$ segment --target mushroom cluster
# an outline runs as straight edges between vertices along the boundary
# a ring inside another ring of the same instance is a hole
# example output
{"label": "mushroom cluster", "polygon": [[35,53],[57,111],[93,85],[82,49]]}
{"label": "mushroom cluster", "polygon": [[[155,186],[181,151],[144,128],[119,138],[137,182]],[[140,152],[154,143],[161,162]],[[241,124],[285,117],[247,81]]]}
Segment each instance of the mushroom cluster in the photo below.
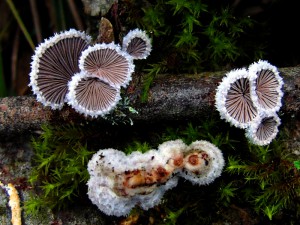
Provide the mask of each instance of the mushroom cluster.
{"label": "mushroom cluster", "polygon": [[104,115],[112,110],[121,98],[120,95],[120,89],[127,86],[131,79],[134,68],[133,60],[138,59],[144,59],[150,54],[151,48],[150,40],[144,31],[137,29],[129,32],[124,38],[121,46],[114,43],[100,43],[92,44],[92,38],[85,33],[72,29],[58,33],[46,40],[37,47],[32,58],[29,87],[31,86],[33,93],[37,96],[37,100],[46,106],[50,106],[53,109],[61,109],[66,102],[78,112],[87,116],[96,117]]}
{"label": "mushroom cluster", "polygon": [[249,66],[248,70],[244,68],[239,69],[235,69],[227,73],[218,87],[216,92],[215,101],[216,108],[220,113],[221,117],[235,126],[246,130],[246,136],[253,144],[260,145],[268,145],[276,137],[280,123],[280,119],[277,114],[282,104],[281,102],[283,95],[282,88],[283,84],[283,80],[280,76],[277,68],[264,60],[260,60]]}
{"label": "mushroom cluster", "polygon": [[177,185],[180,176],[198,185],[205,185],[210,183],[220,176],[224,165],[224,159],[221,151],[214,145],[206,141],[196,141],[188,146],[179,139],[178,140],[168,141],[159,145],[158,150],[151,149],[145,153],[138,152],[134,152],[126,156],[124,152],[113,149],[103,149],[94,154],[88,165],[88,170],[90,177],[88,184],[88,195],[92,202],[102,211],[108,215],[121,216],[127,215],[134,206],[139,205],[142,209],[147,210],[159,204],[164,193]]}

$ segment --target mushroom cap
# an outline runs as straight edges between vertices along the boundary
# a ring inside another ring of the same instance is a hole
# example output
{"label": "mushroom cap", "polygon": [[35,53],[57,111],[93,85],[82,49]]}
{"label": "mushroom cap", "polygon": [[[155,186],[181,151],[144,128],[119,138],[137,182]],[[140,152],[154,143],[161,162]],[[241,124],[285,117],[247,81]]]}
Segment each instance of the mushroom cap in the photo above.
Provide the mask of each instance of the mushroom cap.
{"label": "mushroom cap", "polygon": [[218,87],[216,92],[215,101],[216,101],[215,105],[217,109],[220,113],[222,119],[224,119],[229,122],[233,125],[239,128],[244,128],[248,127],[252,120],[254,120],[258,115],[257,109],[255,107],[250,97],[250,86],[248,76],[248,72],[245,68],[232,70],[226,74],[222,81]]}
{"label": "mushroom cap", "polygon": [[272,113],[264,113],[264,115],[260,116],[260,119],[255,122],[252,123],[246,130],[246,136],[252,144],[259,145],[261,146],[270,144],[271,142],[276,136],[278,132],[278,128],[281,123],[280,119],[276,113],[270,112]]}
{"label": "mushroom cap", "polygon": [[266,61],[262,60],[258,60],[260,61],[254,63],[249,66],[249,71],[250,91],[252,100],[254,105],[259,111],[266,112],[275,112],[279,110],[282,105],[281,101],[283,94],[281,89],[283,85],[283,81],[278,72],[277,68]]}
{"label": "mushroom cap", "polygon": [[82,71],[74,75],[69,83],[68,82],[69,91],[67,95],[68,103],[70,105],[78,112],[83,114],[86,116],[96,117],[104,115],[111,111],[117,104],[120,99],[120,90],[101,80],[96,77],[91,76],[86,73]]}
{"label": "mushroom cap", "polygon": [[122,50],[125,51],[135,59],[145,59],[150,55],[151,49],[151,43],[150,39],[147,34],[143,31],[139,29],[137,29],[130,31],[125,37],[124,35],[122,46]]}
{"label": "mushroom cap", "polygon": [[199,140],[201,141],[196,141],[192,143],[186,148],[184,153],[185,155],[184,170],[180,171],[179,175],[192,182],[193,184],[204,185],[208,184],[214,181],[218,177],[220,176],[225,164],[224,158],[221,150],[211,143],[203,140]]}
{"label": "mushroom cap", "polygon": [[116,88],[128,86],[127,85],[131,79],[131,76],[134,71],[134,66],[132,58],[130,55],[120,49],[120,46],[113,43],[107,44],[104,43],[100,44],[96,44],[90,47],[83,51],[81,56],[79,60],[79,68],[92,76],[94,76],[108,83],[112,86]]}
{"label": "mushroom cap", "polygon": [[37,47],[33,56],[31,64],[30,81],[29,86],[31,86],[33,93],[37,96],[37,100],[46,106],[51,106],[52,109],[60,109],[65,104],[68,85],[67,85],[73,75],[79,71],[78,61],[82,51],[88,47],[91,41],[91,37],[84,33],[73,29],[68,31],[62,32],[47,39]]}

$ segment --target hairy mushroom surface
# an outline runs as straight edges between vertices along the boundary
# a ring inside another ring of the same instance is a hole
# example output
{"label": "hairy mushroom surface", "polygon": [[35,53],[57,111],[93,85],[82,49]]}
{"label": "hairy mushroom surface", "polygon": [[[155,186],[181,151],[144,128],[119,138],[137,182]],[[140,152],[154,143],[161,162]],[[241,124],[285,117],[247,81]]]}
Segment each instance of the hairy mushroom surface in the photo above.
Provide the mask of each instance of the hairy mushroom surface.
{"label": "hairy mushroom surface", "polygon": [[220,112],[221,117],[229,122],[233,125],[239,128],[244,128],[248,127],[252,120],[258,116],[258,113],[250,97],[250,86],[248,76],[248,71],[245,69],[238,69],[228,72],[218,87],[216,93],[216,98],[215,96],[217,110]]}
{"label": "hairy mushroom surface", "polygon": [[283,94],[281,89],[283,85],[283,81],[279,74],[277,68],[266,61],[262,60],[258,60],[260,61],[254,63],[249,66],[249,78],[251,85],[251,96],[253,103],[260,111],[265,112],[275,112],[279,110],[282,104],[281,101]]}
{"label": "hairy mushroom surface", "polygon": [[190,181],[196,185],[206,185],[212,182],[221,175],[224,165],[224,159],[221,151],[214,145],[206,141],[196,141],[187,146],[182,140],[178,139],[165,142],[158,146],[158,150],[153,149],[143,153],[136,151],[128,155],[121,151],[113,149],[103,149],[94,154],[88,164],[88,170],[90,177],[87,183],[88,187],[88,196],[93,204],[97,205],[99,209],[108,215],[121,216],[125,216],[130,213],[131,209],[137,205],[143,209],[147,210],[159,204],[165,192],[175,187],[178,182],[178,177],[182,177]]}
{"label": "hairy mushroom surface", "polygon": [[194,184],[202,185],[206,185],[210,183],[220,176],[223,169],[225,163],[222,152],[213,144],[207,141],[202,140],[200,141],[196,141],[192,143],[185,149],[184,154],[184,167],[180,174],[180,175]]}
{"label": "hairy mushroom surface", "polygon": [[87,72],[89,75],[94,76],[108,83],[112,86],[118,88],[127,86],[127,85],[131,79],[131,76],[134,71],[134,66],[132,58],[130,55],[120,49],[120,46],[112,43],[108,44],[103,43],[101,44],[96,44],[93,46],[91,46],[84,51],[83,51],[79,61],[79,68],[83,71]]}
{"label": "hairy mushroom surface", "polygon": [[278,128],[281,122],[280,119],[276,113],[271,113],[269,114],[264,116],[259,120],[256,122],[251,124],[246,130],[246,136],[252,144],[259,145],[261,146],[270,144],[271,142],[276,136],[278,132]]}
{"label": "hairy mushroom surface", "polygon": [[124,35],[122,46],[122,50],[125,51],[135,59],[145,59],[150,55],[151,49],[151,44],[150,39],[147,34],[143,31],[138,29],[137,29],[130,31],[125,37]]}
{"label": "hairy mushroom surface", "polygon": [[91,37],[83,32],[72,29],[58,34],[57,34],[41,43],[36,49],[31,62],[30,82],[29,86],[31,86],[33,93],[37,96],[37,100],[47,106],[51,106],[52,109],[61,109],[65,102],[68,87],[68,83],[73,75],[79,71],[78,61],[82,51],[88,47],[91,41]]}
{"label": "hairy mushroom surface", "polygon": [[120,90],[101,80],[95,77],[89,75],[84,72],[81,72],[74,75],[68,85],[69,87],[69,91],[67,95],[68,103],[70,105],[78,112],[83,114],[86,116],[96,117],[104,115],[111,111],[117,104],[120,99]]}

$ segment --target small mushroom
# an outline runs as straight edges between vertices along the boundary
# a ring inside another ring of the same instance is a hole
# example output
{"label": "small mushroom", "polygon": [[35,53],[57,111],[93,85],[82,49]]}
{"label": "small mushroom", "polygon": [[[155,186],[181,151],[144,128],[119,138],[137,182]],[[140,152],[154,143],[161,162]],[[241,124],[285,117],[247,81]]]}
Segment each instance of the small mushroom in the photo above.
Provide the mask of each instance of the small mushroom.
{"label": "small mushroom", "polygon": [[240,128],[244,128],[248,127],[252,120],[258,116],[258,113],[250,97],[250,88],[248,76],[248,71],[245,69],[238,69],[228,72],[220,84],[217,89],[215,98],[216,102],[216,109],[220,112],[221,118],[226,120],[236,127]]}
{"label": "small mushroom", "polygon": [[250,91],[252,100],[255,107],[259,110],[263,112],[275,112],[279,110],[282,104],[281,101],[283,94],[281,89],[283,85],[283,81],[279,74],[277,68],[266,61],[262,60],[257,61],[259,62],[254,63],[249,66],[249,71]]}
{"label": "small mushroom", "polygon": [[78,112],[83,114],[86,116],[96,117],[101,116],[106,114],[114,108],[117,104],[120,99],[120,90],[101,80],[96,77],[91,76],[83,71],[74,75],[68,85],[69,87],[69,91],[67,95],[68,103],[70,105]]}
{"label": "small mushroom", "polygon": [[125,52],[120,49],[120,46],[112,43],[108,44],[103,43],[101,44],[96,44],[90,47],[83,51],[79,61],[79,68],[87,73],[100,79],[112,86],[117,88],[121,87],[125,87],[129,82],[131,80],[131,76],[134,71],[134,65],[131,56]]}
{"label": "small mushroom", "polygon": [[246,130],[246,136],[252,144],[259,145],[261,146],[270,144],[271,142],[276,136],[278,132],[278,128],[280,124],[280,119],[276,113],[270,113],[265,115],[260,117],[260,118],[257,122],[253,122]]}
{"label": "small mushroom", "polygon": [[139,29],[136,29],[131,31],[123,38],[122,49],[124,51],[125,51],[135,59],[145,59],[150,55],[151,49],[151,44],[150,39],[147,34],[143,31]]}
{"label": "small mushroom", "polygon": [[73,29],[57,34],[41,43],[36,49],[31,62],[30,82],[29,86],[31,86],[33,93],[37,96],[37,100],[47,106],[51,106],[52,109],[60,109],[64,105],[68,87],[68,83],[73,75],[79,71],[78,61],[82,51],[88,47],[91,41],[91,37],[84,33]]}

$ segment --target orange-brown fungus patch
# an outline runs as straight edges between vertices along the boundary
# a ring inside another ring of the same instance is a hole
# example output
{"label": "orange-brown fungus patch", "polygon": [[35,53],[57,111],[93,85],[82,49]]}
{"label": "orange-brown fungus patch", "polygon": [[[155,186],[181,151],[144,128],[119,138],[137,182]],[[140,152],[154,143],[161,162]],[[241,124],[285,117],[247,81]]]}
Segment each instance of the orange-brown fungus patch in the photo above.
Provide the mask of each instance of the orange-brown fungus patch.
{"label": "orange-brown fungus patch", "polygon": [[188,161],[190,164],[195,166],[199,164],[199,158],[197,154],[194,154],[188,157]]}
{"label": "orange-brown fungus patch", "polygon": [[124,183],[123,182],[124,187],[129,188],[135,188],[139,186],[141,186],[145,184],[145,175],[141,172],[143,171],[137,170],[133,170],[135,171],[126,171],[125,173],[126,175]]}
{"label": "orange-brown fungus patch", "polygon": [[174,165],[178,167],[182,166],[183,162],[183,157],[181,156],[179,156],[175,158],[173,162]]}
{"label": "orange-brown fungus patch", "polygon": [[169,172],[164,168],[160,166],[155,170],[155,173],[157,182],[161,182],[160,183],[164,182],[169,178],[170,172]]}

